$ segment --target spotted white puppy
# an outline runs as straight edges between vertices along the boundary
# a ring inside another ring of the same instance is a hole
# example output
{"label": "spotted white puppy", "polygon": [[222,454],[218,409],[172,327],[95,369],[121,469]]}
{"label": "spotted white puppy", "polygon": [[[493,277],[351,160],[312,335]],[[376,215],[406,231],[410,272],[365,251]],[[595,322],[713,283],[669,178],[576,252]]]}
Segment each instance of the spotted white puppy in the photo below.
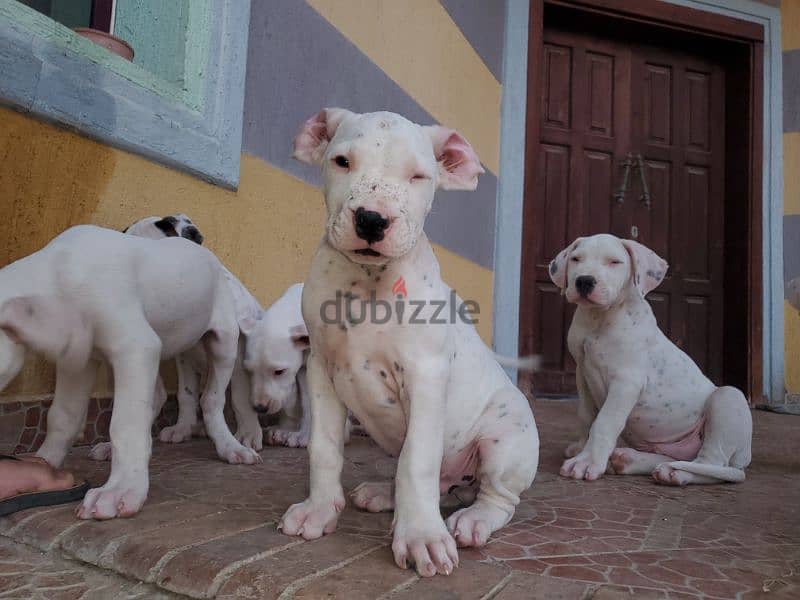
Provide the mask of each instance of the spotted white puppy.
{"label": "spotted white puppy", "polygon": [[[470,144],[456,132],[441,126],[423,127],[389,112],[358,114],[342,109],[326,109],[308,120],[295,140],[295,158],[322,167],[327,214],[326,233],[316,253],[303,291],[303,314],[312,340],[307,372],[311,395],[310,492],[308,499],[289,508],[279,524],[284,533],[311,539],[333,532],[346,501],[340,481],[347,410],[351,410],[375,441],[399,461],[395,481],[364,483],[351,493],[357,507],[371,511],[394,510],[392,549],[397,565],[404,568],[413,563],[420,575],[449,574],[458,563],[457,545],[481,546],[512,518],[521,493],[531,485],[538,466],[538,434],[529,403],[507,376],[463,312],[464,304],[441,279],[439,265],[423,229],[436,189],[474,190],[482,167]],[[478,489],[476,502],[442,521],[439,494],[463,487]],[[390,317],[364,318],[365,304],[396,307]],[[349,303],[338,319],[333,304],[338,300]],[[440,309],[454,318],[441,320]]]}
{"label": "spotted white puppy", "polygon": [[[735,387],[716,387],[684,352],[672,343],[659,328],[645,295],[661,283],[669,265],[641,243],[604,234],[575,240],[550,263],[550,278],[577,307],[568,335],[568,347],[576,363],[576,380],[579,393],[579,439],[567,449],[567,459],[561,469],[562,476],[595,481],[608,469],[617,474],[651,474],[657,482],[670,485],[743,481],[751,456],[752,419],[745,396]],[[626,444],[617,448],[619,437]]]}

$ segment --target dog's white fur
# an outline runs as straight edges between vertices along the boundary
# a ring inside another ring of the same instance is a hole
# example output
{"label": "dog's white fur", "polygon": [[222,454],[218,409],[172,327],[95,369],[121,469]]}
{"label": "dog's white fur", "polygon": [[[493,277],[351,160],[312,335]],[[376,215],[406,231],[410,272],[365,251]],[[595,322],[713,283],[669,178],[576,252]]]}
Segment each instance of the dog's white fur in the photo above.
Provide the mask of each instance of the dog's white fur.
{"label": "dog's white fur", "polygon": [[[550,278],[564,291],[568,301],[578,305],[568,336],[568,346],[577,366],[580,429],[577,443],[570,446],[560,474],[570,478],[595,480],[608,470],[620,474],[651,474],[657,482],[672,485],[744,480],[744,469],[751,461],[752,420],[745,396],[735,387],[716,387],[684,352],[671,342],[659,328],[645,295],[661,283],[667,271],[667,263],[646,247],[634,241],[603,234],[575,240],[550,263]],[[592,277],[595,283],[590,293],[581,295],[576,284],[577,277]],[[628,447],[616,447],[620,437]],[[675,454],[687,454],[682,460],[676,460]]]}
{"label": "dog's white fur", "polygon": [[[301,447],[307,446],[309,423],[308,404],[305,381],[305,360],[308,335],[301,314],[302,284],[295,284],[266,311],[238,278],[223,266],[223,271],[231,290],[241,333],[236,362],[231,380],[231,401],[237,421],[236,439],[247,447],[258,451],[263,448],[264,436],[256,409],[261,409],[270,414],[281,412],[278,426],[268,428],[266,438],[268,444]],[[199,394],[204,383],[207,365],[204,349],[198,346],[176,357],[178,388],[179,417],[176,425],[165,427],[159,434],[161,441],[178,443],[204,433],[196,418]],[[124,230],[127,234],[156,239],[176,235],[201,242],[204,236],[196,229],[185,234],[187,226],[193,227],[192,221],[183,213],[162,218],[147,216]],[[110,443],[97,444],[90,455],[99,461],[111,457]],[[167,228],[174,228],[175,234],[170,234]]]}
{"label": "dog's white fur", "polygon": [[148,465],[151,449],[150,425],[164,397],[163,386],[157,386],[159,362],[202,343],[208,357],[208,375],[202,399],[205,425],[220,457],[234,463],[253,463],[261,460],[257,453],[241,445],[229,431],[223,417],[224,395],[234,367],[239,330],[230,290],[218,260],[201,246],[180,237],[150,241],[94,226],[74,226],[58,236],[43,249],[0,270],[0,358],[0,387],[5,386],[21,367],[25,346],[55,362],[57,375],[55,395],[48,416],[47,436],[37,455],[58,468],[83,424],[99,360],[110,362],[116,383],[110,433],[113,450],[111,475],[104,486],[89,491],[77,512],[80,518],[110,518],[135,514],[144,502],[148,491]]}
{"label": "dog's white fur", "polygon": [[[403,568],[412,562],[421,575],[449,574],[459,561],[455,543],[478,547],[512,518],[520,494],[531,485],[538,465],[538,435],[530,406],[521,392],[513,385],[470,323],[409,325],[412,309],[386,323],[346,321],[332,324],[319,311],[341,291],[351,300],[374,297],[393,304],[397,299],[392,285],[403,278],[410,299],[427,301],[421,316],[430,322],[436,308],[429,301],[450,302],[451,289],[441,280],[438,264],[423,228],[436,188],[474,190],[482,168],[472,148],[458,133],[443,127],[421,127],[393,113],[355,114],[343,109],[327,109],[308,120],[295,141],[295,158],[322,166],[327,213],[326,234],[314,258],[303,296],[303,313],[312,340],[307,372],[311,394],[310,497],[288,509],[279,524],[284,533],[311,539],[333,531],[345,502],[340,479],[347,408],[351,410],[378,444],[399,461],[395,482],[364,483],[351,493],[356,506],[372,511],[395,508],[392,545],[396,563]],[[359,207],[378,212],[391,223],[383,239],[368,245],[355,231],[354,214]],[[439,509],[440,493],[479,481],[477,501],[443,521]]]}
{"label": "dog's white fur", "polygon": [[254,405],[268,414],[281,413],[278,425],[267,429],[266,439],[268,444],[295,447],[305,447],[308,442],[310,427],[310,406],[306,378],[306,362],[309,345],[309,335],[302,316],[301,303],[303,283],[293,285],[273,304],[255,318],[242,322],[242,331],[247,338],[243,366],[249,377],[249,388],[246,393],[251,410]]}

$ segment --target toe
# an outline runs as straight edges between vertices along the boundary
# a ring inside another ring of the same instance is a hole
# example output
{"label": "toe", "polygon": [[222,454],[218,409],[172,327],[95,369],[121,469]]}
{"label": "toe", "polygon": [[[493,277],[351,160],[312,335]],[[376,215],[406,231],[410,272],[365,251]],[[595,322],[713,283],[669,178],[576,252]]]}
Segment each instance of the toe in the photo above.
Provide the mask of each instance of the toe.
{"label": "toe", "polygon": [[436,542],[428,545],[428,551],[436,567],[438,573],[448,575],[453,572],[453,564],[448,555],[444,542]]}
{"label": "toe", "polygon": [[426,545],[420,541],[411,545],[411,555],[413,558],[416,569],[419,575],[425,577],[430,577],[436,574],[437,569],[430,556]]}

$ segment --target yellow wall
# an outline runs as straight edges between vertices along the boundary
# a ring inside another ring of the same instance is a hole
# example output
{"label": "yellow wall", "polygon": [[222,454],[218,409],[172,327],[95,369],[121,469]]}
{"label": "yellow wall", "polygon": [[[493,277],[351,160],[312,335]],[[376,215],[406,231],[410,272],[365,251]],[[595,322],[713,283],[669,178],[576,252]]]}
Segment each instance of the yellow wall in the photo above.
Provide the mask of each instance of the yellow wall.
{"label": "yellow wall", "polygon": [[[186,212],[198,225],[206,238],[206,243],[263,304],[268,305],[292,283],[303,280],[322,233],[324,209],[319,190],[246,153],[242,158],[239,192],[229,192],[128,153],[120,151],[0,107],[0,267],[38,249],[64,229],[78,223],[91,223],[121,229],[143,216]],[[444,277],[463,296],[478,300],[483,314],[478,327],[484,340],[491,340],[492,272],[437,246]],[[53,393],[52,369],[37,360],[29,360],[24,371],[1,395],[9,402]],[[110,389],[107,377],[101,377],[95,393],[108,396]]]}
{"label": "yellow wall", "polygon": [[[783,134],[784,160],[784,215],[800,215],[800,163],[800,132]],[[800,361],[794,360],[800,353],[800,314],[785,301],[784,311],[785,386],[789,393],[800,394]],[[781,5],[782,46],[784,51],[800,49],[800,0],[782,0]],[[787,97],[786,101],[798,101]],[[796,250],[789,248],[784,250],[791,252]]]}

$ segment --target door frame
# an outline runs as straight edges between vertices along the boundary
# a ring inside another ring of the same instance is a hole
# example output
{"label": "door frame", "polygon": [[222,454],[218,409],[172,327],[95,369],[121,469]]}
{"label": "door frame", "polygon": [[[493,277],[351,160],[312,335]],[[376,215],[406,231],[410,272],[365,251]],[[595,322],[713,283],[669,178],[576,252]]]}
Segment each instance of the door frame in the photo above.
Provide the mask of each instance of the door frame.
{"label": "door frame", "polygon": [[[530,57],[538,57],[541,49],[545,4],[565,5],[582,10],[599,11],[621,19],[644,21],[663,27],[682,29],[701,36],[725,37],[753,46],[750,148],[751,187],[749,191],[750,217],[754,226],[749,251],[752,277],[748,288],[757,295],[749,310],[748,387],[746,391],[753,402],[782,402],[784,382],[783,366],[782,141],[782,99],[780,25],[780,12],[777,8],[749,0],[664,0],[658,3],[642,3],[635,0],[531,0],[528,6],[527,57],[527,109],[533,103],[531,115],[538,114],[540,90],[540,63]],[[519,194],[498,196],[498,213],[495,260],[495,305],[530,306],[530,290],[520,289],[522,247],[517,234],[524,225],[524,203]],[[495,349],[506,354],[517,354],[520,347],[520,322],[528,326],[526,310],[511,311],[495,311]],[[525,181],[531,181],[529,174],[535,172],[539,134],[539,119],[527,119],[525,151]],[[518,29],[506,31],[505,60],[506,73],[512,77],[520,74],[520,42]],[[503,124],[525,122],[526,102],[521,108],[517,89],[516,96],[503,101]],[[525,0],[507,0],[507,25],[513,12],[518,19]],[[501,155],[519,147],[519,139],[501,142]],[[516,285],[503,287],[515,272],[517,276]],[[516,50],[516,61],[510,52]],[[501,172],[501,191],[504,176]]]}

